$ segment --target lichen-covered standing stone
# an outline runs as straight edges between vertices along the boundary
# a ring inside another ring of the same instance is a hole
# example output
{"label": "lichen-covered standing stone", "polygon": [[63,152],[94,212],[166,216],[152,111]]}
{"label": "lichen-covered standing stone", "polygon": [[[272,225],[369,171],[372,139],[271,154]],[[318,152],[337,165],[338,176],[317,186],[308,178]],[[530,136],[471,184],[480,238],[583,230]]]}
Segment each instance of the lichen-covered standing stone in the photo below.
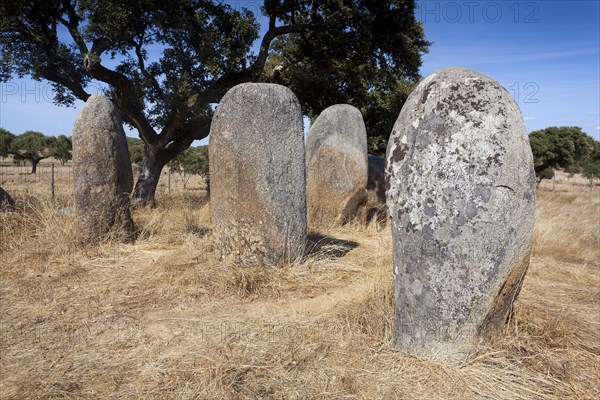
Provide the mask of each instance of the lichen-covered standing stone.
{"label": "lichen-covered standing stone", "polygon": [[455,360],[463,359],[476,348],[480,340],[499,331],[511,313],[512,305],[520,289],[529,264],[535,215],[535,178],[531,151],[521,112],[507,91],[498,83],[485,75],[464,68],[447,68],[435,72],[422,81],[408,98],[393,129],[388,145],[386,158],[387,202],[392,221],[394,256],[395,302],[394,339],[396,346],[412,354]]}
{"label": "lichen-covered standing stone", "polygon": [[308,221],[311,226],[325,224],[323,225],[343,224],[358,216],[363,212],[366,204],[367,168],[367,141],[366,130],[362,116],[359,110],[351,105],[341,104],[329,107],[320,114],[311,128],[306,144],[307,187]]}
{"label": "lichen-covered standing stone", "polygon": [[233,256],[245,264],[288,262],[298,259],[304,252],[306,237],[306,196],[303,123],[301,110],[298,99],[289,89],[281,85],[248,83],[236,86],[227,92],[219,104],[212,121],[209,141],[211,216],[215,246],[223,256]]}
{"label": "lichen-covered standing stone", "polygon": [[134,227],[130,211],[129,195],[133,187],[133,177],[128,148],[120,114],[111,101],[102,95],[93,95],[88,98],[74,125],[72,138],[73,146],[73,162],[78,238],[79,242],[92,242],[100,240],[113,230],[123,238],[132,239]]}

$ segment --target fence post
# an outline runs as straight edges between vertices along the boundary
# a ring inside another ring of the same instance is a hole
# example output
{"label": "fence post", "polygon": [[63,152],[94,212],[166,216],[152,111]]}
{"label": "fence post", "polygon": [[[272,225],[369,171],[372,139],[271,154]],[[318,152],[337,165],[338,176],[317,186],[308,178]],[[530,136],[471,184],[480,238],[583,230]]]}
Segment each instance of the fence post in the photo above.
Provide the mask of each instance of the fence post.
{"label": "fence post", "polygon": [[55,197],[55,172],[54,163],[52,163],[51,166],[51,198],[54,203]]}
{"label": "fence post", "polygon": [[168,195],[171,196],[171,171],[169,167],[168,170]]}

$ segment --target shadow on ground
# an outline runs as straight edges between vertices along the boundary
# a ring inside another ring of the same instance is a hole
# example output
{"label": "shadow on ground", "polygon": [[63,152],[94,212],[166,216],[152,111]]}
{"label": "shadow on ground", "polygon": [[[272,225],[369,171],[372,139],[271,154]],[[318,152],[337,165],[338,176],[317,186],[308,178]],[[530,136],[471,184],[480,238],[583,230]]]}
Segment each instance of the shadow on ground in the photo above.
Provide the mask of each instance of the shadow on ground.
{"label": "shadow on ground", "polygon": [[338,259],[344,257],[349,252],[359,246],[359,242],[339,239],[317,233],[309,233],[307,237],[307,241],[305,255],[309,257],[318,255],[333,259]]}

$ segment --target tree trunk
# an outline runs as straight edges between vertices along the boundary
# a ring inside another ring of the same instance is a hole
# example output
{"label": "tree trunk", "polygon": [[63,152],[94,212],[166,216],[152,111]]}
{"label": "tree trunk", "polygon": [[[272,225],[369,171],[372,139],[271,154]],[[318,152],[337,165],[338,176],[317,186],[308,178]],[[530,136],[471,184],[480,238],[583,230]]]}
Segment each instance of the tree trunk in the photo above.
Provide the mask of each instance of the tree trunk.
{"label": "tree trunk", "polygon": [[[163,147],[159,144],[155,146],[145,143],[145,153],[141,163],[139,174],[131,199],[132,204],[135,206],[155,205],[155,193],[160,177],[162,169],[166,164],[191,145],[194,139],[200,140],[208,135],[194,137],[187,135],[174,141]],[[204,125],[197,128],[201,132],[207,131],[210,125],[210,119],[207,119]]]}
{"label": "tree trunk", "polygon": [[40,160],[31,159],[32,167],[31,174],[35,174],[37,170],[37,166]]}
{"label": "tree trunk", "polygon": [[149,205],[154,206],[155,204],[154,198],[156,189],[159,181],[162,169],[166,163],[159,161],[158,157],[147,154],[145,154],[141,162],[139,174],[132,196],[132,203],[136,206],[144,206]]}

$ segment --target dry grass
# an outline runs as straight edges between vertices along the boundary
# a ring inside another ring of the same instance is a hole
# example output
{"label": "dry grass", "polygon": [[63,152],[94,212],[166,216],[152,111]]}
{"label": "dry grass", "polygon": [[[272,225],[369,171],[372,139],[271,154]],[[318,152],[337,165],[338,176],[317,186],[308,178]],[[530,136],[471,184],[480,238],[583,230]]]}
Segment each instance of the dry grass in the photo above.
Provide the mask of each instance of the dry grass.
{"label": "dry grass", "polygon": [[353,226],[312,233],[311,253],[301,262],[269,268],[243,268],[218,259],[211,240],[209,207],[200,188],[168,197],[161,188],[158,208],[136,210],[134,217],[142,233],[137,243],[125,245],[109,241],[95,246],[75,247],[73,215],[56,210],[72,204],[68,182],[59,183],[62,195],[52,205],[44,182],[21,184],[15,176],[0,176],[6,189],[17,196],[22,212],[0,214],[0,399],[62,398],[189,399],[319,398],[400,399],[591,399],[600,397],[600,312],[599,249],[600,203],[599,190],[589,193],[584,180],[564,179],[553,193],[545,182],[538,194],[535,254],[512,321],[503,334],[463,365],[449,365],[404,355],[390,347],[392,303],[390,228]]}

